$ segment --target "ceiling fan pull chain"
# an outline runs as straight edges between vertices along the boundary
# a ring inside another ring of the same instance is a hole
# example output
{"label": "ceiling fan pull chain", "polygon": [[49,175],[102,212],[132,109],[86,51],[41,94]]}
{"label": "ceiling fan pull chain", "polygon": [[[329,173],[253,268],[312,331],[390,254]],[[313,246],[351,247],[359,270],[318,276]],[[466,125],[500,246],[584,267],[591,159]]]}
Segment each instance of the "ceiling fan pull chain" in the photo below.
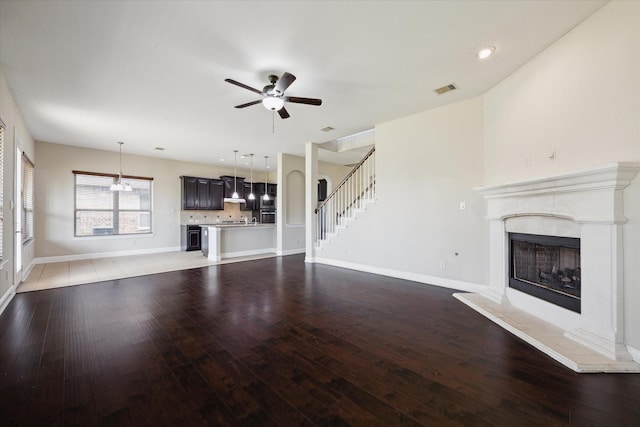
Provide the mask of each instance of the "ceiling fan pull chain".
{"label": "ceiling fan pull chain", "polygon": [[272,111],[272,134],[276,133],[275,132],[275,111]]}

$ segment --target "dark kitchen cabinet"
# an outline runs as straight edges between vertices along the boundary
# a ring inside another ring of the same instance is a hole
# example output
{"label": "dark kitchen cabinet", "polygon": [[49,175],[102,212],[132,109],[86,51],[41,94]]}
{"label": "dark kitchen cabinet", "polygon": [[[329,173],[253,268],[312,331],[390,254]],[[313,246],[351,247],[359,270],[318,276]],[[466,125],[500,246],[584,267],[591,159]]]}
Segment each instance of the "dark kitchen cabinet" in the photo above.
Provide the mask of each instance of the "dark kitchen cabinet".
{"label": "dark kitchen cabinet", "polygon": [[209,179],[209,210],[224,210],[224,204],[223,200],[224,196],[224,185],[223,181],[215,179]]}
{"label": "dark kitchen cabinet", "polygon": [[[259,200],[260,194],[258,190],[258,184],[256,183],[244,182],[244,197],[247,203],[242,208],[242,210],[259,210]],[[249,194],[253,193],[255,197],[253,201],[249,199]]]}
{"label": "dark kitchen cabinet", "polygon": [[198,193],[197,178],[191,177],[182,177],[183,183],[182,189],[183,209],[187,210],[191,210],[198,209]]}
{"label": "dark kitchen cabinet", "polygon": [[275,198],[277,195],[277,184],[267,183],[267,192],[271,198]]}
{"label": "dark kitchen cabinet", "polygon": [[182,189],[182,205],[184,210],[224,210],[223,197],[224,190],[222,181],[215,179],[192,177],[187,177],[182,177],[183,182]]}
{"label": "dark kitchen cabinet", "polygon": [[259,203],[259,199],[263,197],[265,193],[265,186],[263,182],[257,182],[253,184],[254,192],[256,196],[255,210],[258,210],[260,207]]}
{"label": "dark kitchen cabinet", "polygon": [[181,249],[187,251],[201,250],[201,227],[194,225],[181,225]]}
{"label": "dark kitchen cabinet", "polygon": [[318,201],[320,202],[325,200],[327,196],[327,180],[325,179],[322,179],[318,180]]}
{"label": "dark kitchen cabinet", "polygon": [[224,198],[231,198],[234,191],[237,191],[238,195],[240,199],[244,198],[244,183],[245,177],[224,176],[220,177],[224,184]]}

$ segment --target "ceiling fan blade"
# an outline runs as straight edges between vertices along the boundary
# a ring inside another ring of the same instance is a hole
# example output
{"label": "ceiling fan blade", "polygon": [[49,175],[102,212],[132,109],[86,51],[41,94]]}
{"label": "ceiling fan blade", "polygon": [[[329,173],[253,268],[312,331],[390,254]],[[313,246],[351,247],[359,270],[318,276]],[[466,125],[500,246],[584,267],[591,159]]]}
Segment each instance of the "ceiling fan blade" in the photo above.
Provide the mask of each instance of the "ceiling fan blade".
{"label": "ceiling fan blade", "polygon": [[243,88],[261,95],[263,95],[263,92],[254,88],[253,88],[242,83],[236,81],[232,79],[225,79],[225,81],[232,84]]}
{"label": "ceiling fan blade", "polygon": [[287,72],[285,72],[282,76],[277,82],[275,87],[274,90],[280,94],[284,93],[287,88],[295,81],[296,77],[293,75]]}
{"label": "ceiling fan blade", "polygon": [[278,113],[282,119],[285,119],[290,117],[289,113],[287,111],[283,106],[279,111],[278,109]]}
{"label": "ceiling fan blade", "polygon": [[255,100],[257,101],[252,101],[247,103],[235,106],[234,108],[243,108],[254,105],[258,104],[262,102],[262,100]]}
{"label": "ceiling fan blade", "polygon": [[318,106],[322,104],[322,100],[320,99],[311,98],[295,97],[284,97],[285,101],[296,103],[312,105],[314,105]]}

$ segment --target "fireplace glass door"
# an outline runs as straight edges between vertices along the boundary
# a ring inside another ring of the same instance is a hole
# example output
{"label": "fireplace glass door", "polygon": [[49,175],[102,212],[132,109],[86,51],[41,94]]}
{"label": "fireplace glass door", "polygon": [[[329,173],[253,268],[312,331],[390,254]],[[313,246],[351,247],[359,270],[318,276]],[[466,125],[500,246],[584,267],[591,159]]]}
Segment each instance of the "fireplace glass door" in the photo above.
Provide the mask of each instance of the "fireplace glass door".
{"label": "fireplace glass door", "polygon": [[580,239],[551,236],[546,236],[517,233],[510,233],[510,287],[576,312],[580,312],[581,277],[580,256]]}

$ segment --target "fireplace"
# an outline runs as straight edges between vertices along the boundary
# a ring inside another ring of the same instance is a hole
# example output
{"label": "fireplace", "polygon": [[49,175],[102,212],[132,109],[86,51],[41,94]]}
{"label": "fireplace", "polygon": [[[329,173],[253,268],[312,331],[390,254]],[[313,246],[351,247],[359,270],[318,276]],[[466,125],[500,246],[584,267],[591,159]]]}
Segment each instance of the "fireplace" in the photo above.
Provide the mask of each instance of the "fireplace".
{"label": "fireplace", "polygon": [[[640,163],[618,162],[591,169],[524,181],[476,188],[487,199],[487,218],[489,222],[490,263],[489,286],[481,294],[494,303],[513,308],[538,318],[563,331],[564,336],[606,356],[612,360],[621,361],[631,359],[625,340],[625,326],[630,326],[634,315],[625,316],[624,273],[625,249],[631,244],[623,239],[623,231],[626,227],[625,206],[631,202],[624,200],[623,193],[640,171]],[[534,260],[538,256],[551,261]]]}
{"label": "fireplace", "polygon": [[510,260],[509,287],[580,314],[581,275],[580,258],[580,239],[576,238],[563,237],[517,233],[509,233],[509,254]]}

